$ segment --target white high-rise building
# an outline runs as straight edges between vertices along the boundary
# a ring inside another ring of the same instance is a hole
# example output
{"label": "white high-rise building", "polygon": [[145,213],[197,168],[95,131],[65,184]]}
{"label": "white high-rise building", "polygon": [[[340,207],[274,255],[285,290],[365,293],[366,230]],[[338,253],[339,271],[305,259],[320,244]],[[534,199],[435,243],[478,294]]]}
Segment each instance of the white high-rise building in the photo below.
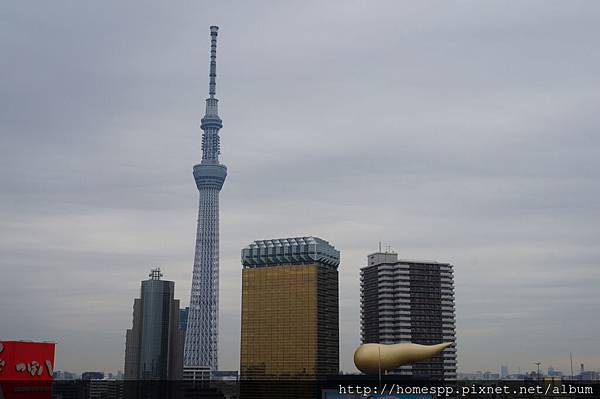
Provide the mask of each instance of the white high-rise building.
{"label": "white high-rise building", "polygon": [[[367,265],[361,269],[361,329],[362,343],[370,343],[393,344],[410,342],[418,344],[431,345],[446,342],[456,342],[453,266],[448,263],[399,259],[397,254],[392,252],[378,252],[368,256]],[[429,378],[433,380],[455,380],[457,367],[456,352],[456,344],[431,359],[413,364],[402,366],[393,373],[398,374]]]}

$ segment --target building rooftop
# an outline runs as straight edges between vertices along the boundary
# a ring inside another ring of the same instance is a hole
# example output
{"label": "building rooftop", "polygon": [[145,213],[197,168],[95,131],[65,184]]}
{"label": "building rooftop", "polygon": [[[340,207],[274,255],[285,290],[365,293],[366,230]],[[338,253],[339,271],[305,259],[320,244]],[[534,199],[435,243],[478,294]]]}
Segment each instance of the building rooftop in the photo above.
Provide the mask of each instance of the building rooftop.
{"label": "building rooftop", "polygon": [[367,256],[368,262],[367,266],[372,266],[386,264],[396,264],[400,263],[405,264],[427,264],[450,265],[446,262],[441,262],[429,260],[419,260],[402,258],[398,259],[398,254],[395,252],[375,252]]}
{"label": "building rooftop", "polygon": [[302,237],[284,238],[264,240],[256,240],[243,249],[241,253],[241,260],[244,267],[257,267],[282,264],[294,264],[311,263],[315,262],[333,266],[338,266],[340,262],[340,252],[328,242],[320,238],[312,236]]}

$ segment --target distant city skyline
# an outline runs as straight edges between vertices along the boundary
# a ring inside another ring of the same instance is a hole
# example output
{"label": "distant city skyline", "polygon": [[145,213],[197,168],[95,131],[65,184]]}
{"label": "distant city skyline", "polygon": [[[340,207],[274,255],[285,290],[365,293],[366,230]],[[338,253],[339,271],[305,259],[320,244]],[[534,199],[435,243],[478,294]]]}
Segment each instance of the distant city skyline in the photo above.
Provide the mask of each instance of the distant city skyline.
{"label": "distant city skyline", "polygon": [[531,371],[537,361],[567,373],[571,351],[576,373],[583,362],[588,370],[600,370],[600,302],[596,291],[600,281],[600,189],[599,82],[600,55],[596,50],[599,33],[600,3],[534,1],[525,3],[463,2],[293,3],[152,2],[136,5],[111,0],[96,4],[7,2],[3,7],[0,118],[0,331],[1,338],[57,341],[56,370],[115,372],[124,367],[125,331],[131,324],[131,300],[139,293],[139,279],[157,265],[176,283],[174,296],[189,306],[198,192],[191,180],[190,167],[198,162],[206,86],[208,26],[219,25],[219,113],[226,123],[221,160],[231,171],[220,197],[220,271],[219,368],[239,368],[241,282],[239,249],[256,238],[308,235],[328,237],[340,252],[340,369],[353,372],[352,352],[360,342],[359,271],[366,255],[377,250],[379,240],[393,248],[402,259],[441,259],[454,265],[459,371],[499,370],[499,365]]}

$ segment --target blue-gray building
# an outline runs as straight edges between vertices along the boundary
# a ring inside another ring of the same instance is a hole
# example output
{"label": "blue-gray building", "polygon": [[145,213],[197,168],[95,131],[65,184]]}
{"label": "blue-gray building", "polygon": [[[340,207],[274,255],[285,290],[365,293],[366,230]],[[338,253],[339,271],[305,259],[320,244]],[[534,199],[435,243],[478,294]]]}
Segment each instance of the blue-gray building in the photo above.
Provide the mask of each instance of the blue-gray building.
{"label": "blue-gray building", "polygon": [[90,371],[86,372],[83,372],[81,376],[81,379],[84,380],[100,380],[104,379],[104,374],[103,372],[99,372]]}
{"label": "blue-gray building", "polygon": [[187,329],[188,318],[189,312],[189,307],[187,307],[183,309],[180,309],[180,317],[179,315],[180,323],[180,329],[185,333]]}
{"label": "blue-gray building", "polygon": [[180,316],[179,300],[174,299],[174,281],[161,280],[162,275],[159,268],[151,271],[149,280],[142,281],[140,298],[135,299],[133,309],[133,324],[132,329],[127,330],[126,337],[125,368],[125,379],[134,380],[148,379],[171,380],[182,379],[184,333],[180,327]]}

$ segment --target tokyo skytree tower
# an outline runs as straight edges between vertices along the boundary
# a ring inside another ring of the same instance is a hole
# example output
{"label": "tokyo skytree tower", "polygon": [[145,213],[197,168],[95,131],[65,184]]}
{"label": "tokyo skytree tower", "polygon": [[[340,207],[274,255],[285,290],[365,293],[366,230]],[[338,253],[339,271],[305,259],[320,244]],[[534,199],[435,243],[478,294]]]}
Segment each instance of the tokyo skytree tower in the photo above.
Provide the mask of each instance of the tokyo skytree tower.
{"label": "tokyo skytree tower", "polygon": [[188,321],[185,340],[184,359],[184,366],[205,366],[217,371],[219,298],[219,194],[227,174],[227,167],[219,163],[220,145],[219,130],[222,126],[222,122],[218,115],[218,101],[216,97],[216,51],[218,26],[210,26],[211,41],[209,97],[206,101],[206,115],[201,119],[202,139],[202,159],[200,164],[194,166],[193,173],[199,193],[199,205],[193,274]]}

